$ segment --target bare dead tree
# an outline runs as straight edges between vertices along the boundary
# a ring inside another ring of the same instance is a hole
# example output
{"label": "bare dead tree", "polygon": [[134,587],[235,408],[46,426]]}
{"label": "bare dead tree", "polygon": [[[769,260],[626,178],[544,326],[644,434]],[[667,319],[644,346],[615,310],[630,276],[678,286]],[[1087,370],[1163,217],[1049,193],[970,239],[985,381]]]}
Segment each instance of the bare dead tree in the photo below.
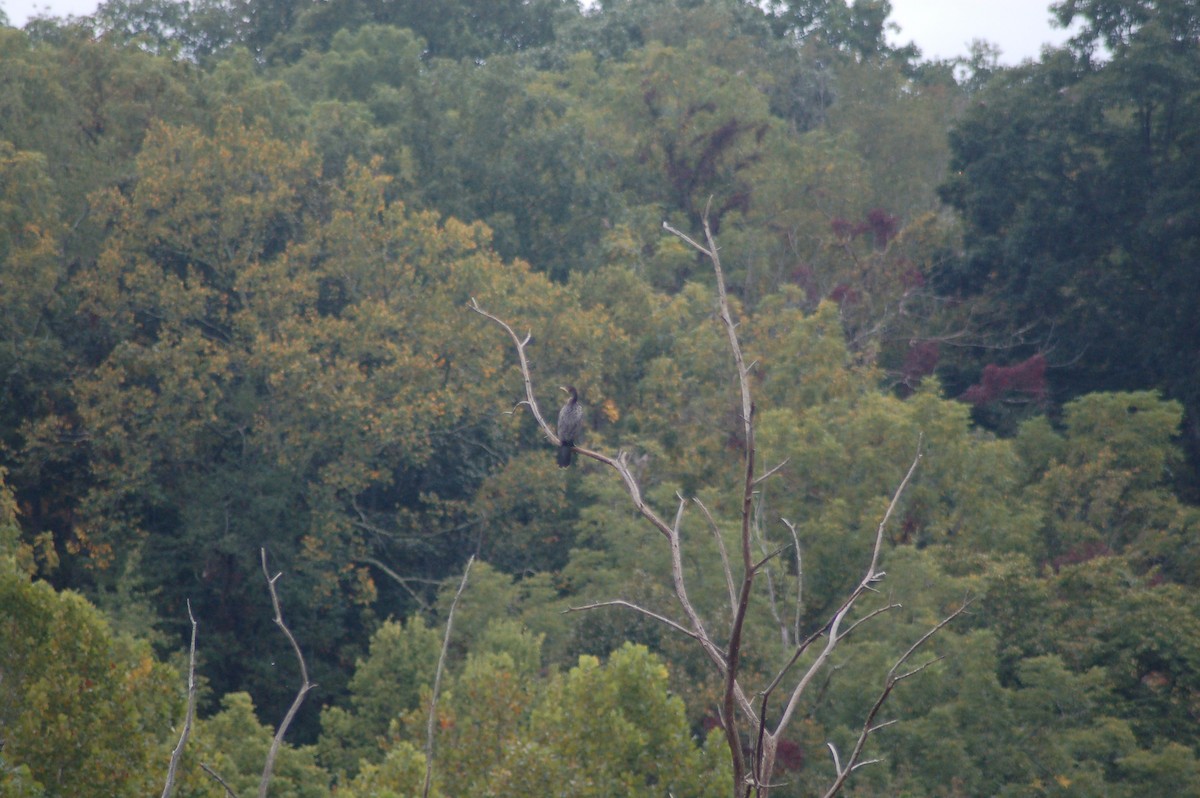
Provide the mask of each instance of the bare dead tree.
{"label": "bare dead tree", "polygon": [[[266,548],[260,548],[260,556],[263,573],[266,580],[274,612],[274,622],[282,631],[289,642],[298,660],[301,677],[301,687],[276,731],[266,757],[258,791],[259,798],[266,798],[277,754],[286,733],[306,696],[317,685],[309,680],[306,663],[297,640],[284,621],[276,586],[283,573],[277,573],[273,576],[268,572]],[[162,798],[169,798],[174,789],[178,766],[191,731],[194,716],[196,683],[195,674],[197,624],[188,601],[187,606],[191,629],[191,638],[189,654],[187,706],[184,725],[180,738],[171,756]],[[200,763],[200,768],[222,787],[229,798],[237,798],[236,791],[207,763]]]}
{"label": "bare dead tree", "polygon": [[450,642],[453,620],[458,603],[466,586],[471,567],[475,559],[473,554],[466,563],[461,581],[448,611],[442,646],[437,664],[430,702],[425,751],[426,764],[422,797],[428,798],[430,792],[432,780],[437,706],[442,676]]}
{"label": "bare dead tree", "polygon": [[[920,447],[889,503],[875,534],[869,562],[860,581],[823,625],[803,640],[796,639],[789,659],[766,686],[752,695],[744,686],[741,665],[744,626],[757,578],[770,561],[788,548],[783,547],[754,560],[754,508],[757,488],[781,469],[783,462],[761,473],[757,471],[753,404],[749,376],[753,364],[746,365],[730,309],[719,253],[706,215],[703,221],[706,242],[702,244],[664,222],[664,228],[704,255],[711,263],[715,273],[719,318],[725,330],[738,379],[743,467],[740,492],[739,548],[734,558],[726,551],[719,527],[705,506],[695,500],[718,542],[729,595],[731,621],[726,642],[718,643],[689,597],[683,562],[681,529],[687,502],[681,495],[673,520],[668,523],[646,503],[630,466],[629,453],[620,450],[615,457],[577,447],[576,452],[616,471],[638,513],[660,533],[669,548],[672,590],[684,618],[680,621],[624,600],[601,601],[571,609],[577,611],[617,606],[651,617],[695,641],[723,681],[719,715],[733,768],[733,798],[768,798],[778,745],[808,688],[829,665],[835,648],[861,625],[900,605],[890,603],[851,619],[859,599],[876,588],[886,575],[880,566],[884,532],[921,459]],[[825,795],[832,796],[841,790],[852,771],[870,762],[861,759],[869,735],[891,724],[875,722],[879,712],[897,683],[924,670],[936,659],[911,667],[907,664],[935,633],[967,609],[965,604],[916,641],[890,668],[878,697],[868,713],[858,739],[844,762],[830,744],[836,776]],[[519,336],[507,322],[486,310],[472,297],[468,308],[501,327],[514,343],[525,388],[525,398],[517,404],[528,408],[547,439],[557,447],[559,440],[544,419],[537,404],[526,349],[533,334]],[[787,682],[782,711],[773,724],[768,722],[768,706],[773,694]],[[755,744],[751,763],[746,763],[741,736],[744,727]],[[813,658],[798,676],[792,675],[793,668],[808,654]],[[793,525],[784,520],[797,546],[797,565],[799,569],[799,541]],[[740,581],[734,574],[733,559],[740,559]]]}
{"label": "bare dead tree", "polygon": [[298,661],[301,677],[301,685],[296,696],[276,731],[267,755],[262,776],[260,781],[258,794],[259,798],[266,798],[276,756],[287,730],[303,702],[308,692],[317,685],[310,682],[305,661],[298,642],[283,620],[281,607],[275,585],[282,573],[277,573],[272,578],[267,567],[267,552],[264,546],[260,550],[262,569],[267,582],[274,612],[274,621],[289,641]]}
{"label": "bare dead tree", "polygon": [[191,633],[188,664],[188,681],[185,719],[179,741],[173,750],[169,763],[166,780],[162,794],[162,798],[169,798],[174,789],[177,770],[191,730],[194,718],[196,689],[195,672],[197,625],[188,599],[186,604],[191,628]]}

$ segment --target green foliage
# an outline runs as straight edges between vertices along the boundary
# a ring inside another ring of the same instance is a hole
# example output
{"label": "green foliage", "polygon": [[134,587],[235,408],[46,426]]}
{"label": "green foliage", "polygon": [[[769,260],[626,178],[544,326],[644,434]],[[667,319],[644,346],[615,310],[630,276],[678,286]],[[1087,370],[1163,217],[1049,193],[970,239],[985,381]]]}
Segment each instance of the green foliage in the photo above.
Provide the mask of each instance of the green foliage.
{"label": "green foliage", "polygon": [[[4,741],[0,788],[5,795],[90,795],[141,796],[154,790],[159,781],[158,770],[168,751],[166,736],[179,705],[175,699],[177,674],[154,659],[146,643],[114,634],[98,611],[76,592],[56,592],[47,582],[31,580],[5,556],[0,561],[0,737]],[[3,527],[6,539],[12,532],[11,506],[6,506]]]}
{"label": "green foliage", "polygon": [[515,457],[483,482],[475,496],[471,512],[479,519],[479,553],[491,564],[510,573],[555,571],[561,568],[573,541],[572,504],[568,495],[568,484],[561,472],[539,452]]}
{"label": "green foliage", "polygon": [[1178,355],[1180,342],[1196,339],[1197,284],[1187,264],[1194,261],[1198,240],[1196,218],[1186,209],[1196,207],[1195,135],[1199,126],[1200,56],[1195,45],[1196,9],[1187,2],[1148,3],[1135,0],[1071,0],[1055,4],[1060,21],[1080,25],[1069,49],[1049,54],[1043,61],[997,76],[951,133],[952,171],[942,196],[961,212],[966,226],[966,257],[939,270],[945,287],[983,300],[980,304],[997,323],[1023,330],[1024,338],[1062,365],[1054,380],[1061,395],[1071,397],[1098,390],[1158,389],[1184,404],[1191,420],[1185,441],[1194,466],[1198,449],[1195,422],[1200,394],[1192,355]]}
{"label": "green foliage", "polygon": [[357,662],[353,676],[348,683],[349,707],[324,707],[321,714],[322,732],[318,747],[321,763],[333,772],[354,774],[363,762],[378,762],[383,753],[382,741],[392,720],[398,713],[416,708],[423,688],[431,686],[440,646],[440,637],[436,630],[427,628],[421,616],[416,614],[406,622],[386,621],[372,636],[367,657]]}
{"label": "green foliage", "polygon": [[[386,197],[388,181],[367,167],[352,166],[342,184],[318,201],[315,156],[271,137],[261,124],[246,125],[235,111],[225,113],[212,137],[193,128],[158,128],[139,158],[140,178],[128,194],[110,192],[103,200],[114,230],[99,260],[79,276],[82,316],[93,320],[107,344],[89,375],[74,384],[79,417],[44,424],[39,439],[50,453],[60,448],[57,429],[74,421],[88,430],[92,482],[76,533],[98,567],[117,565],[141,548],[143,565],[170,605],[181,606],[186,586],[201,614],[213,619],[217,647],[234,651],[265,632],[266,616],[250,609],[261,593],[253,547],[268,543],[288,574],[283,594],[301,637],[332,656],[315,663],[319,680],[335,689],[342,682],[333,666],[354,625],[355,604],[374,600],[375,587],[363,565],[389,537],[409,552],[447,545],[422,530],[454,516],[491,461],[486,449],[449,457],[465,428],[481,443],[492,433],[483,409],[499,401],[486,377],[497,372],[501,355],[476,327],[466,331],[439,309],[460,308],[470,295],[503,298],[528,278],[522,269],[506,271],[482,248],[485,230],[411,211]],[[247,659],[221,676],[216,686],[270,685],[272,712],[288,701],[286,688]]]}
{"label": "green foliage", "polygon": [[[181,680],[125,633],[136,630],[177,663],[188,599],[201,622],[201,707],[179,794],[223,795],[199,764],[210,764],[244,795],[256,790],[271,733],[299,684],[285,641],[271,625],[256,549],[269,546],[285,608],[319,686],[302,710],[279,761],[273,794],[416,795],[421,785],[432,672],[465,557],[480,556],[455,616],[435,738],[435,795],[709,795],[728,780],[720,744],[698,742],[720,689],[700,651],[643,613],[576,606],[620,598],[676,619],[667,548],[595,462],[559,471],[526,411],[508,342],[464,307],[472,296],[525,333],[542,413],[553,416],[555,385],[576,384],[587,409],[587,447],[628,453],[645,501],[667,517],[682,499],[683,566],[693,602],[712,629],[729,623],[722,550],[735,551],[741,429],[732,363],[715,317],[710,267],[662,221],[699,236],[705,208],[717,233],[754,392],[759,468],[782,467],[756,490],[756,553],[787,547],[765,565],[745,631],[744,675],[761,686],[862,575],[876,526],[920,440],[922,462],[885,533],[889,612],[856,631],[791,728],[780,796],[822,791],[833,774],[824,742],[847,748],[895,657],[970,594],[972,614],[930,643],[941,662],[898,686],[866,754],[885,762],[857,771],[849,789],[863,795],[1141,795],[1196,791],[1198,511],[1172,490],[1189,475],[1178,445],[1195,446],[1194,300],[1197,70],[1193,3],[1067,0],[1054,13],[1080,24],[1069,48],[1008,71],[980,44],[961,79],[886,43],[887,2],[691,0],[413,3],[113,0],[92,19],[0,30],[0,714],[0,793],[27,796],[144,794],[157,788],[180,715]],[[974,409],[952,398],[977,379],[976,345],[1006,346],[1014,360],[1045,349],[1049,386]]]}
{"label": "green foliage", "polygon": [[563,0],[455,0],[435,6],[415,0],[384,2],[377,0],[338,0],[332,3],[306,7],[297,14],[289,30],[280,30],[270,48],[270,56],[286,60],[305,51],[324,50],[338,33],[353,31],[364,25],[384,25],[410,29],[426,42],[422,55],[437,58],[477,60],[535,48],[552,40],[556,23],[577,13],[576,6]]}
{"label": "green foliage", "polygon": [[1196,522],[1195,509],[1184,506],[1169,491],[1170,474],[1180,464],[1180,453],[1173,443],[1183,415],[1179,403],[1165,401],[1152,392],[1087,395],[1064,406],[1062,435],[1053,432],[1043,420],[1026,424],[1015,441],[1031,471],[1029,491],[1047,511],[1039,556],[1049,560],[1076,561],[1107,552],[1126,552],[1144,562],[1164,569],[1186,584],[1195,579],[1195,561],[1185,540]]}
{"label": "green foliage", "polygon": [[890,46],[885,39],[886,22],[891,10],[891,4],[885,0],[778,0],[769,5],[775,12],[775,25],[798,37],[817,36],[826,47],[865,59],[894,56],[913,57],[916,51],[912,45],[897,49]]}
{"label": "green foliage", "polygon": [[[579,795],[652,795],[664,789],[676,795],[720,795],[728,778],[713,751],[699,748],[690,736],[681,700],[667,695],[667,668],[644,648],[627,645],[614,652],[603,668],[595,658],[585,657],[564,677],[551,683],[530,720],[532,743],[541,745],[548,758],[537,758],[543,768],[551,769],[548,782],[578,786],[569,791]],[[524,783],[532,774],[510,766],[493,780],[497,794],[507,792],[511,782]],[[533,765],[532,757],[524,755],[517,762]]]}
{"label": "green foliage", "polygon": [[[728,778],[719,747],[701,746],[692,737],[681,700],[668,694],[666,666],[643,647],[627,645],[614,652],[606,663],[585,655],[568,673],[543,679],[516,671],[512,657],[502,653],[469,658],[460,676],[439,704],[435,786],[441,795],[542,796],[550,783],[564,794],[584,796],[659,795],[664,789],[681,796],[723,795]],[[350,793],[411,795],[419,792],[423,771],[419,766],[427,714],[418,711],[406,719],[381,766],[365,768],[349,787]]]}
{"label": "green foliage", "polygon": [[48,385],[63,378],[60,372],[63,354],[60,342],[48,330],[62,304],[61,293],[64,275],[57,245],[62,232],[54,183],[49,174],[45,156],[37,152],[18,150],[9,142],[0,140],[0,320],[0,369],[6,376],[0,397],[3,431],[10,436]]}
{"label": "green foliage", "polygon": [[[177,794],[189,798],[218,798],[229,793],[200,767],[201,762],[217,774],[238,795],[249,795],[257,793],[274,733],[273,729],[258,722],[250,695],[243,693],[229,693],[222,698],[220,712],[198,722],[185,750],[184,765]],[[288,798],[322,798],[330,794],[328,773],[316,765],[314,750],[310,747],[295,747],[285,742],[278,750],[270,783],[270,794]]]}

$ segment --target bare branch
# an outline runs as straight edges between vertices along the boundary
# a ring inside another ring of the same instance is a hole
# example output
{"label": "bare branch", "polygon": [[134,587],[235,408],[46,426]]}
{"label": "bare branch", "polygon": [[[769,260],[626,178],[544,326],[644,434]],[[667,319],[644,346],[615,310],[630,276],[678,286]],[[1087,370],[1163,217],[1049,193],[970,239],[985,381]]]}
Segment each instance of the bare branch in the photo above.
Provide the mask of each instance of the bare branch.
{"label": "bare branch", "polygon": [[187,697],[185,719],[180,738],[171,755],[166,780],[162,794],[162,798],[168,798],[174,789],[177,770],[192,727],[195,708],[196,682],[195,675],[197,624],[188,599],[186,605],[191,627],[191,635],[188,665]]}
{"label": "bare branch", "polygon": [[238,798],[237,794],[223,778],[208,765],[204,763],[200,763],[200,767],[212,778],[220,784],[230,798]]}
{"label": "bare branch", "polygon": [[672,524],[672,535],[678,537],[680,533],[686,500],[676,492],[676,494],[679,501],[675,518]]}
{"label": "bare branch", "polygon": [[704,255],[711,259],[715,256],[712,251],[697,242],[687,235],[672,226],[668,222],[664,221],[663,228],[687,243]]}
{"label": "bare branch", "polygon": [[260,549],[262,569],[267,582],[274,612],[274,621],[284,634],[291,645],[298,661],[301,675],[301,685],[295,698],[278,728],[268,752],[259,786],[258,798],[266,798],[276,756],[285,734],[309,691],[317,685],[310,682],[305,661],[299,645],[292,633],[283,621],[280,602],[274,583],[283,575],[279,573],[272,577],[267,569],[267,554],[265,547]]}
{"label": "bare branch", "polygon": [[[736,784],[742,783],[746,771],[734,714],[737,694],[741,689],[738,683],[740,650],[742,634],[754,579],[756,574],[752,558],[751,529],[755,460],[754,427],[753,423],[754,407],[751,398],[748,374],[732,316],[718,249],[713,236],[707,206],[703,218],[706,246],[702,246],[667,223],[663,223],[664,228],[706,255],[712,264],[717,286],[719,315],[727,334],[730,350],[734,360],[741,399],[741,415],[743,426],[745,476],[742,497],[741,547],[743,571],[743,580],[736,602],[729,638],[723,702],[726,738],[734,766],[734,780]],[[752,708],[747,717],[755,718]]]}
{"label": "bare branch", "polygon": [[791,458],[785,458],[784,460],[759,476],[754,481],[754,485],[757,486],[774,475],[786,466],[790,459]]}
{"label": "bare branch", "polygon": [[436,669],[430,704],[425,752],[426,764],[422,796],[428,798],[431,787],[434,750],[434,734],[436,723],[436,713],[441,681],[450,640],[454,614],[461,596],[465,589],[471,567],[475,559],[473,554],[467,561],[460,584],[448,610],[445,633]]}
{"label": "bare branch", "polygon": [[364,564],[373,565],[398,584],[418,603],[422,610],[429,610],[429,604],[420,594],[409,585],[409,581],[436,584],[436,580],[429,580],[403,577],[377,558],[365,557],[356,560]]}
{"label": "bare branch", "polygon": [[896,724],[900,721],[893,719],[877,724],[870,729],[870,733],[873,733],[877,731]]}
{"label": "bare branch", "polygon": [[877,616],[889,611],[902,608],[902,604],[892,603],[875,609],[850,624],[839,636],[839,641],[844,639],[850,635],[857,627],[867,622]]}
{"label": "bare branch", "polygon": [[[877,529],[870,562],[862,580],[832,617],[826,628],[828,632],[825,647],[793,690],[787,706],[779,723],[780,728],[785,727],[796,707],[803,692],[817,672],[822,668],[839,640],[840,625],[862,594],[871,589],[874,582],[881,578],[882,573],[877,570],[884,538],[884,532],[888,522],[913,475],[922,457],[919,439],[917,452],[911,465],[894,494]],[[785,672],[799,657],[799,651],[785,667]]]}
{"label": "bare branch", "polygon": [[716,244],[711,229],[706,208],[703,218],[703,223],[707,247],[700,245],[688,236],[664,221],[663,226],[667,231],[680,238],[708,257],[713,266],[717,285],[719,314],[727,333],[737,372],[742,405],[742,413],[747,453],[752,451],[751,433],[753,410],[746,367],[736,332],[736,326],[731,317],[723,272]]}
{"label": "bare branch", "polygon": [[700,642],[704,642],[699,635],[667,617],[628,601],[618,599],[599,602],[594,602],[579,606],[572,606],[562,612],[566,613],[579,612],[606,607],[617,606],[627,608],[659,621],[681,633]]}
{"label": "bare branch", "polygon": [[757,572],[763,568],[768,562],[790,548],[790,544],[785,544],[778,547],[766,555],[760,560],[752,566],[752,571]]}
{"label": "bare branch", "polygon": [[875,718],[897,683],[920,672],[942,658],[936,658],[904,673],[898,673],[918,649],[948,624],[965,612],[971,601],[968,599],[959,607],[926,632],[899,657],[888,672],[879,695],[864,719],[863,727],[847,762],[846,768],[837,767],[837,776],[823,798],[832,798],[841,788],[850,774],[855,768],[868,738],[874,731],[885,727],[891,723],[874,724]]}
{"label": "bare branch", "polygon": [[520,364],[520,370],[523,377],[526,393],[526,399],[524,403],[529,407],[536,421],[543,432],[556,447],[560,444],[558,437],[551,429],[541,414],[534,394],[528,361],[525,352],[525,347],[531,339],[531,335],[527,335],[524,339],[519,338],[512,328],[501,319],[484,310],[473,296],[468,304],[470,310],[492,321],[504,329],[515,344]]}
{"label": "bare branch", "polygon": [[842,768],[840,763],[840,759],[835,746],[832,742],[827,742],[826,744],[830,751],[834,762],[835,770],[838,774],[842,774]]}
{"label": "bare branch", "polygon": [[754,535],[764,559],[754,566],[755,573],[762,571],[766,581],[769,608],[772,616],[780,629],[781,643],[785,649],[791,645],[792,639],[788,628],[779,610],[779,604],[776,594],[773,574],[770,569],[764,567],[769,560],[780,552],[768,553],[766,541],[762,532],[761,518],[765,505],[765,497],[760,493],[760,500],[757,504],[753,524]]}
{"label": "bare branch", "polygon": [[910,670],[895,676],[895,681],[898,682],[916,675],[945,658],[944,656],[938,656]]}
{"label": "bare branch", "polygon": [[[959,607],[920,637],[905,653],[897,662],[889,673],[889,678],[925,643],[947,625],[954,620],[965,613],[974,600],[968,597]],[[922,666],[919,670],[927,666]]]}
{"label": "bare branch", "polygon": [[800,640],[800,629],[803,610],[803,579],[802,554],[798,535],[794,524],[787,519],[780,519],[790,532],[793,539],[797,572],[796,607],[793,636],[794,640]]}
{"label": "bare branch", "polygon": [[699,498],[693,498],[694,502],[699,506],[717,543],[721,559],[729,596],[731,617],[736,611],[737,598],[729,559],[721,532],[707,508]]}

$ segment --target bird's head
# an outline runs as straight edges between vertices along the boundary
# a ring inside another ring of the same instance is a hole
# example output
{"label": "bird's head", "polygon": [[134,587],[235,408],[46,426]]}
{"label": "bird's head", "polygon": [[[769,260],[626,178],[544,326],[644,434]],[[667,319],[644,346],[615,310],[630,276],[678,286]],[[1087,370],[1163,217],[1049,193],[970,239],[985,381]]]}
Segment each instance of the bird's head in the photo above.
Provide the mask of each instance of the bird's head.
{"label": "bird's head", "polygon": [[577,392],[575,387],[568,385],[566,386],[559,386],[559,390],[560,390],[566,393],[572,398],[577,398]]}

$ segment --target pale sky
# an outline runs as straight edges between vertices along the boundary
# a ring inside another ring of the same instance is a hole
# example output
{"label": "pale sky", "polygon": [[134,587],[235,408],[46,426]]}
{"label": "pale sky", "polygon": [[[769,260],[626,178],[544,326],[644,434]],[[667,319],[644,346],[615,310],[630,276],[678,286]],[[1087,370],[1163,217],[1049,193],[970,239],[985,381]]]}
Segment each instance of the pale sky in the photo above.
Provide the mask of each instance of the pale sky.
{"label": "pale sky", "polygon": [[895,44],[905,44],[913,40],[921,49],[924,57],[945,59],[967,54],[971,40],[983,39],[1001,48],[1001,64],[1014,65],[1024,60],[1038,58],[1044,44],[1062,45],[1070,35],[1068,31],[1052,26],[1051,0],[891,0],[892,12],[890,20],[900,26],[901,31],[888,37]]}
{"label": "pale sky", "polygon": [[[900,26],[901,31],[890,38],[896,43],[916,42],[926,58],[949,58],[967,53],[971,40],[979,38],[1000,46],[1002,63],[1012,65],[1028,58],[1037,58],[1044,43],[1062,44],[1068,33],[1051,26],[1050,0],[891,0],[893,11],[891,20]],[[59,16],[88,14],[95,10],[98,0],[0,0],[0,6],[7,14],[11,24],[20,27],[31,17],[40,14]]]}

